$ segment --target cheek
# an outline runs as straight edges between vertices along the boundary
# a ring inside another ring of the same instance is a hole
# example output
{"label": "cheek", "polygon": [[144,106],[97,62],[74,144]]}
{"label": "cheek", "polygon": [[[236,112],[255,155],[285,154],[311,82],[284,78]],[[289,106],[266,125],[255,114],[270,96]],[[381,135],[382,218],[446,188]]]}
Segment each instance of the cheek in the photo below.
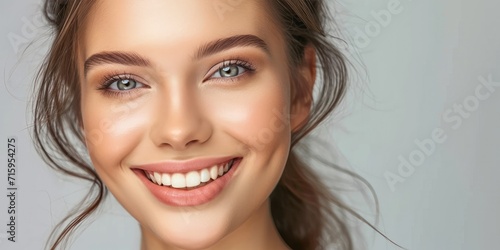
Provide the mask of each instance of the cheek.
{"label": "cheek", "polygon": [[[120,166],[122,159],[128,155],[140,142],[145,126],[144,121],[148,121],[149,114],[143,110],[138,108],[141,104],[141,101],[117,103],[119,102],[112,102],[98,94],[92,94],[87,96],[83,93],[82,98],[82,116],[86,143],[89,154],[98,172],[106,171]],[[107,177],[101,176],[105,179]]]}
{"label": "cheek", "polygon": [[207,114],[211,117],[214,124],[239,142],[242,149],[253,151],[259,151],[269,148],[274,147],[283,142],[290,133],[290,125],[288,117],[289,109],[288,91],[286,85],[281,82],[279,78],[266,76],[253,87],[246,88],[244,91],[228,94],[229,97],[219,98],[213,98],[218,95],[208,95],[213,97],[209,97],[204,101]]}

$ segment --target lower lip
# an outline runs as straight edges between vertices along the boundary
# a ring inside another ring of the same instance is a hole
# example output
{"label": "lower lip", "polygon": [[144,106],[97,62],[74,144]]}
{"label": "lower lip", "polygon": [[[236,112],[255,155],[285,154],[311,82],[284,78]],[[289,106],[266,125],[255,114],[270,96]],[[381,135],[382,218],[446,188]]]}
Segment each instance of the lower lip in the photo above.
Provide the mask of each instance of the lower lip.
{"label": "lower lip", "polygon": [[135,169],[133,170],[134,172],[150,191],[158,200],[170,206],[198,206],[207,203],[217,197],[231,179],[238,167],[242,159],[240,158],[236,158],[230,170],[222,176],[201,187],[187,190],[185,189],[178,189],[166,186],[160,186],[151,182],[145,175],[143,170]]}

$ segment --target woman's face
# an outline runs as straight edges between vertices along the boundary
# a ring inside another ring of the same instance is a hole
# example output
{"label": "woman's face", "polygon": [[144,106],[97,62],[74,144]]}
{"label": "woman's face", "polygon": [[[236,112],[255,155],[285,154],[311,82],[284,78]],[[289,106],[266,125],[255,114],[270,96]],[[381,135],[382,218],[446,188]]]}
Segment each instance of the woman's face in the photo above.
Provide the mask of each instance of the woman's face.
{"label": "woman's face", "polygon": [[284,42],[267,15],[264,1],[224,0],[105,0],[94,5],[82,30],[83,38],[80,43],[81,108],[87,147],[96,170],[115,197],[139,222],[146,237],[157,238],[167,245],[185,248],[199,248],[212,246],[230,234],[234,235],[269,217],[267,199],[280,178],[289,152],[291,131],[300,121],[290,118],[290,90]]}

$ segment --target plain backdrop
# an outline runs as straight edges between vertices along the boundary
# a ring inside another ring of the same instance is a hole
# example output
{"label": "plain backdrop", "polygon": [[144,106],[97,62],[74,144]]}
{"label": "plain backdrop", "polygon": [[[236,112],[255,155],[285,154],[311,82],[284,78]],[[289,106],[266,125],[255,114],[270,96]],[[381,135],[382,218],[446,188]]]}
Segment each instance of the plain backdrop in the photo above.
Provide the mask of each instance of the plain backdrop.
{"label": "plain backdrop", "polygon": [[[412,1],[408,0],[344,0],[336,3],[335,12],[344,33],[350,36],[348,53],[359,66],[359,76],[352,80],[359,89],[350,93],[344,105],[344,111],[328,123],[318,132],[322,138],[334,144],[338,163],[359,174],[371,183],[379,198],[381,212],[378,228],[392,239],[406,248],[419,250],[498,249],[500,230],[500,198],[498,194],[500,170],[500,48],[500,16],[498,12],[500,5],[497,1],[433,0]],[[41,249],[51,229],[85,193],[87,186],[54,173],[42,161],[33,148],[29,133],[30,125],[29,100],[33,77],[47,46],[42,43],[49,33],[41,18],[39,0],[3,1],[0,5],[0,181],[0,203],[0,249],[11,250]],[[138,249],[140,239],[137,223],[111,197],[94,222],[75,239],[71,249]],[[16,244],[7,240],[7,140],[10,136],[17,138],[17,227]],[[365,226],[357,224],[366,237],[361,249],[398,249]],[[30,42],[35,42],[28,50],[24,50]],[[490,82],[489,88],[481,87]]]}

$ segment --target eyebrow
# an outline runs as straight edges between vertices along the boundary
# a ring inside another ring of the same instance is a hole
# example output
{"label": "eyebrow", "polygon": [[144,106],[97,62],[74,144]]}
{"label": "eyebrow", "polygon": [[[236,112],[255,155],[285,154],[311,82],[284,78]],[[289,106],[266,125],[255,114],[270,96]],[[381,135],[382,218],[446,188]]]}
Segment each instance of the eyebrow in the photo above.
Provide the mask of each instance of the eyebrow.
{"label": "eyebrow", "polygon": [[119,64],[137,66],[142,66],[146,67],[152,64],[145,58],[135,53],[124,52],[114,51],[107,51],[99,53],[93,55],[86,60],[84,64],[84,75],[87,75],[88,71],[93,67],[104,64]]}
{"label": "eyebrow", "polygon": [[215,54],[222,51],[237,47],[245,47],[247,46],[256,47],[263,50],[266,54],[270,54],[268,46],[265,41],[258,37],[254,35],[238,35],[220,39],[216,40],[208,43],[200,47],[195,55],[194,60],[198,59]]}
{"label": "eyebrow", "polygon": [[[266,54],[270,55],[269,47],[265,41],[254,35],[237,35],[209,42],[199,47],[193,59],[196,60],[236,47],[255,47],[263,50]],[[84,75],[86,76],[91,68],[104,64],[117,64],[148,67],[151,66],[151,62],[145,58],[136,53],[115,51],[104,51],[90,56],[84,63]]]}

